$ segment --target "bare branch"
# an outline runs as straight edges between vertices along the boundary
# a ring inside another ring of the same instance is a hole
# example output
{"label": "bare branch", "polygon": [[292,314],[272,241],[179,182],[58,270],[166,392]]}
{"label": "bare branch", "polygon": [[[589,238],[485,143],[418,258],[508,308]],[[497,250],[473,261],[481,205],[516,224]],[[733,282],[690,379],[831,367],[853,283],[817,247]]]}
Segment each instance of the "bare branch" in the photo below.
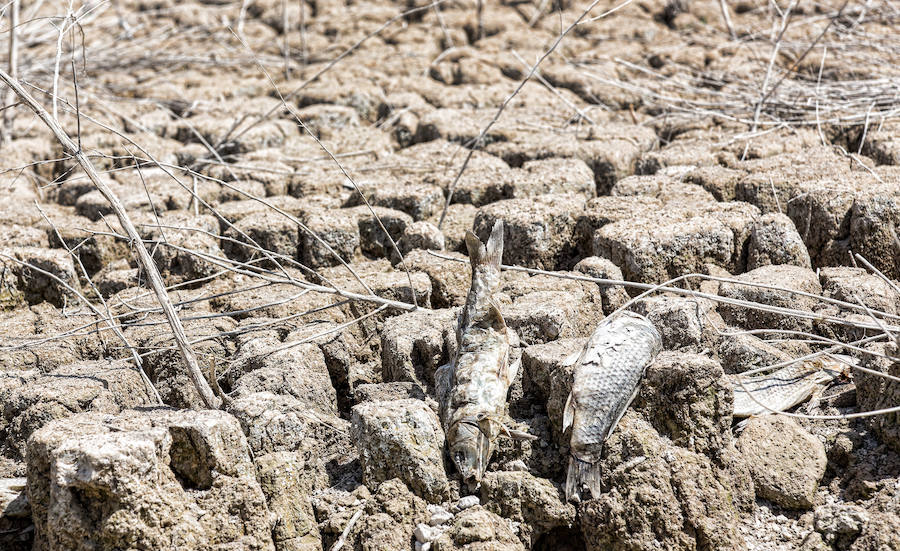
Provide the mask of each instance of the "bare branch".
{"label": "bare branch", "polygon": [[[19,22],[19,8],[20,0],[12,0],[9,16],[10,22],[8,55],[9,63],[9,74],[14,78],[18,78],[18,33],[17,29]],[[0,146],[10,143],[12,137],[13,111],[4,108],[2,126],[2,140],[0,140]],[[11,106],[15,98],[14,92],[10,88],[5,96],[4,102],[5,106]]]}
{"label": "bare branch", "polygon": [[138,254],[138,258],[148,277],[149,281],[168,320],[189,376],[205,404],[209,408],[218,409],[220,401],[213,393],[200,368],[195,355],[188,342],[182,324],[167,295],[163,281],[155,264],[119,199],[103,181],[90,161],[66,133],[57,120],[51,117],[48,113],[20,84],[4,71],[0,70],[0,77],[42,121],[48,127],[67,153],[73,156],[90,179],[92,183],[103,195],[110,204]]}

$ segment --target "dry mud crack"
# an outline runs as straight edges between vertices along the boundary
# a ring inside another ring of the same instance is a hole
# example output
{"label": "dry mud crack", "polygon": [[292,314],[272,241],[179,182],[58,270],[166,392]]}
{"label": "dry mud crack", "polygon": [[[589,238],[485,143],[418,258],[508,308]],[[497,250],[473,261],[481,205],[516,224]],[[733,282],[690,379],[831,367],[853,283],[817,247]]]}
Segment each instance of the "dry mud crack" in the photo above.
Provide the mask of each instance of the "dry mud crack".
{"label": "dry mud crack", "polygon": [[[583,2],[532,0],[307,0],[52,2],[14,0],[0,8],[0,67],[58,123],[125,209],[164,283],[202,375],[223,404],[215,410],[193,380],[131,240],[103,192],[21,98],[5,87],[0,136],[0,549],[13,551],[171,549],[299,551],[331,550],[900,551],[900,111],[900,12],[893,1],[640,0]],[[537,440],[500,439],[478,489],[463,484],[448,454],[435,391],[435,373],[456,354],[456,318],[471,285],[464,232],[485,238],[499,220],[505,229],[499,308],[515,335],[510,356],[522,364],[509,390],[507,427]],[[647,317],[658,328],[665,348],[648,368],[635,399],[604,447],[599,494],[573,505],[563,495],[569,452],[562,414],[573,380],[566,361],[602,319],[624,307]],[[790,363],[828,349],[858,364],[782,416],[760,416],[736,425],[732,390],[739,374]]]}

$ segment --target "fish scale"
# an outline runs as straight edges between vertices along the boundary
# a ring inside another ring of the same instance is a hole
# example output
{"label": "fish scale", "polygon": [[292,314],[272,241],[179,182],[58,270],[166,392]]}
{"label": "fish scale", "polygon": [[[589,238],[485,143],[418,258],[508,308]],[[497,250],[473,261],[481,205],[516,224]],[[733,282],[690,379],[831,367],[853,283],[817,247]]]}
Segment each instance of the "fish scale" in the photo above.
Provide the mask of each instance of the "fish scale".
{"label": "fish scale", "polygon": [[823,389],[831,382],[840,376],[848,374],[849,365],[855,365],[855,359],[845,356],[833,355],[793,364],[772,373],[756,377],[738,376],[733,386],[734,398],[733,417],[746,417],[784,411],[804,401]]}
{"label": "fish scale", "polygon": [[587,485],[594,496],[599,495],[599,462],[605,441],[612,432],[636,394],[645,369],[662,349],[662,340],[660,334],[649,320],[632,312],[623,313],[603,321],[594,331],[577,357],[573,355],[566,363],[575,365],[572,390],[567,401],[564,414],[564,430],[571,426],[569,471],[565,490],[568,499],[580,499],[581,486]]}

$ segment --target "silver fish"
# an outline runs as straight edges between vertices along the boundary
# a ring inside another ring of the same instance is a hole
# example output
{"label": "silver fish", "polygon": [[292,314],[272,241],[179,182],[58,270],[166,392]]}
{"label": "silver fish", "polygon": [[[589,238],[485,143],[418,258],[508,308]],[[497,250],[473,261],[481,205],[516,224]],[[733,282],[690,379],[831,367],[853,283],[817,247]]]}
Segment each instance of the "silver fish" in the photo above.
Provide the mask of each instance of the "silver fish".
{"label": "silver fish", "polygon": [[856,364],[856,360],[851,357],[840,355],[830,355],[790,365],[772,373],[758,376],[738,376],[733,386],[734,398],[733,417],[747,417],[785,411],[819,393],[831,382],[838,377],[848,375],[850,366]]}
{"label": "silver fish", "polygon": [[644,371],[662,349],[662,338],[652,323],[641,315],[625,311],[602,322],[592,333],[581,352],[572,355],[563,363],[575,366],[573,385],[564,409],[563,430],[572,427],[570,442],[570,457],[566,485],[567,500],[579,501],[582,487],[587,486],[595,497],[600,495],[600,460],[604,442],[613,431],[637,393]]}
{"label": "silver fish", "polygon": [[503,423],[506,413],[507,392],[519,369],[519,363],[509,364],[510,342],[517,340],[513,331],[507,327],[494,294],[498,290],[500,282],[500,267],[503,249],[503,225],[499,220],[494,226],[487,243],[483,244],[470,230],[465,236],[472,269],[471,286],[464,306],[457,319],[456,337],[458,345],[456,353],[450,363],[438,369],[436,376],[436,392],[451,457],[462,477],[470,487],[478,485],[489,462],[496,440],[502,431],[510,434]]}

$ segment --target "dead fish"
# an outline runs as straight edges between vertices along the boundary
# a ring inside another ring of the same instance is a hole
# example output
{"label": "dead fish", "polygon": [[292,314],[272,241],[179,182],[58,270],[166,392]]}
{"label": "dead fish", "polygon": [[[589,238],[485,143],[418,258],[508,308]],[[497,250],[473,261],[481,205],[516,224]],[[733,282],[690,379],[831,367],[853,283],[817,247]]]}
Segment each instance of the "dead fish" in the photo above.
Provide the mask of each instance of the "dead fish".
{"label": "dead fish", "polygon": [[488,464],[497,439],[502,434],[518,438],[524,435],[506,429],[505,422],[508,390],[518,371],[519,363],[509,364],[510,343],[518,340],[512,330],[507,327],[495,296],[500,284],[500,268],[503,249],[503,224],[499,220],[494,226],[487,243],[483,244],[470,230],[465,236],[471,263],[471,285],[465,304],[458,317],[456,330],[457,350],[450,363],[438,369],[436,376],[436,389],[441,415],[451,457],[462,477],[471,488],[478,485]]}
{"label": "dead fish", "polygon": [[784,411],[822,392],[828,384],[838,377],[849,375],[850,366],[855,365],[857,361],[852,357],[840,355],[829,355],[793,364],[768,374],[748,377],[739,375],[737,379],[742,385],[737,382],[733,385],[734,400],[733,417],[746,417]]}
{"label": "dead fish", "polygon": [[604,442],[613,431],[637,393],[644,371],[662,349],[662,338],[652,323],[641,315],[625,311],[613,317],[605,319],[594,331],[581,351],[569,357],[563,364],[575,366],[573,385],[565,406],[562,430],[572,428],[570,440],[570,457],[566,485],[567,500],[580,501],[582,487],[586,485],[594,497],[600,495],[600,460]]}

